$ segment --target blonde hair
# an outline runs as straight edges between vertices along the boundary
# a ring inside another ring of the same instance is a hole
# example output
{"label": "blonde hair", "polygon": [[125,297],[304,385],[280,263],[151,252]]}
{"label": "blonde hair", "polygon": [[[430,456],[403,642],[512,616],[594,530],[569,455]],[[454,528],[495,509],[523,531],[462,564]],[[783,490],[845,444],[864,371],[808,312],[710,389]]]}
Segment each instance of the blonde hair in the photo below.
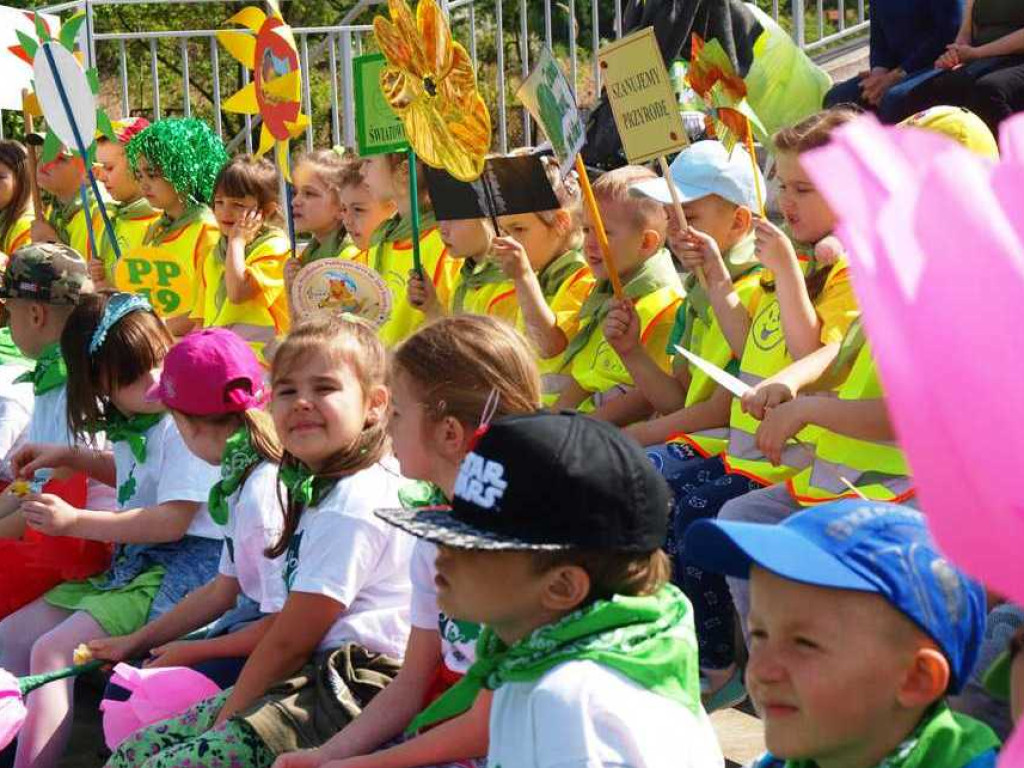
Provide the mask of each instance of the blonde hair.
{"label": "blonde hair", "polygon": [[340,191],[346,185],[354,163],[360,163],[356,170],[360,171],[362,162],[349,153],[344,151],[340,152],[333,149],[324,149],[300,154],[295,163],[295,168],[302,166],[308,167],[317,179],[331,190],[337,204],[341,206]]}
{"label": "blonde hair", "polygon": [[642,166],[628,165],[605,173],[592,185],[595,198],[603,202],[622,205],[631,213],[634,222],[639,228],[656,230],[663,238],[667,230],[668,221],[664,205],[646,195],[642,196],[631,194],[631,188],[640,182],[659,178],[653,170]]}
{"label": "blonde hair", "polygon": [[[326,355],[334,365],[350,367],[365,393],[386,382],[386,353],[373,326],[357,317],[314,319],[294,328],[275,353],[271,368],[271,382],[272,386],[310,355]],[[367,425],[351,445],[340,447],[317,475],[322,477],[339,478],[354,474],[378,462],[389,449],[386,415]],[[279,556],[285,552],[297,528],[304,508],[289,496],[282,504],[284,511],[284,527],[281,537],[266,553],[271,558]],[[281,467],[294,466],[301,462],[287,451],[282,450]]]}
{"label": "blonde hair", "polygon": [[[543,155],[539,157],[550,185],[559,204],[559,209],[535,212],[536,216],[551,230],[560,230],[564,228],[564,222],[568,220],[568,228],[565,232],[561,251],[581,249],[584,241],[581,225],[582,203],[582,194],[576,170],[570,171],[563,179],[557,159],[549,155]],[[515,157],[536,154],[533,147],[523,147],[511,151],[508,156]]]}
{"label": "blonde hair", "polygon": [[253,408],[239,412],[200,416],[173,410],[175,414],[189,422],[217,427],[230,425],[236,429],[245,427],[249,435],[251,444],[262,459],[276,464],[281,462],[283,451],[271,417],[263,410]]}
{"label": "blonde hair", "polygon": [[773,136],[773,144],[776,152],[792,152],[801,153],[825,146],[830,142],[832,133],[838,128],[852,121],[862,114],[860,110],[852,105],[846,106],[841,105],[814,114],[794,125],[780,130]]}
{"label": "blonde hair", "polygon": [[439,320],[424,327],[398,347],[391,356],[391,378],[401,373],[411,378],[428,418],[435,422],[450,416],[469,428],[476,428],[493,391],[497,393],[495,416],[534,412],[540,408],[542,387],[532,351],[523,337],[509,325],[490,316],[460,315]]}

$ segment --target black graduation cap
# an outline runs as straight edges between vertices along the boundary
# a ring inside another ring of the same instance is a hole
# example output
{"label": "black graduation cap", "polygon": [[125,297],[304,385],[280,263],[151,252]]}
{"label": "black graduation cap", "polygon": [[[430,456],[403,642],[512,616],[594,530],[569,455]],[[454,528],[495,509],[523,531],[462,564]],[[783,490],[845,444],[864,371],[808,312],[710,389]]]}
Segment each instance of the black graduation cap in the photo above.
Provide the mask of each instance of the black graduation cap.
{"label": "black graduation cap", "polygon": [[540,157],[535,154],[510,157],[487,158],[482,176],[474,182],[464,182],[456,179],[443,170],[426,167],[426,180],[436,219],[440,221],[485,218],[553,210],[561,207],[552,188]]}

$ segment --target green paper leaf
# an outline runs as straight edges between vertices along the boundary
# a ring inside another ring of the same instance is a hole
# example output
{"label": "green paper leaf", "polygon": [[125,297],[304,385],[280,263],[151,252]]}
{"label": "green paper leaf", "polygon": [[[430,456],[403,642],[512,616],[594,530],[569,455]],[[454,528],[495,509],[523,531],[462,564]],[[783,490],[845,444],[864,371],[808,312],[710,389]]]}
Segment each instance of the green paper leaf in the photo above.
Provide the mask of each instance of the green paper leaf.
{"label": "green paper leaf", "polygon": [[19,43],[29,57],[34,59],[35,55],[38,50],[38,42],[19,30],[15,30]]}
{"label": "green paper leaf", "polygon": [[57,158],[62,148],[62,144],[56,135],[48,131],[45,137],[39,164],[45,164],[51,162]]}
{"label": "green paper leaf", "polygon": [[74,51],[76,39],[79,31],[86,18],[85,13],[78,13],[70,18],[61,28],[59,38],[62,45],[70,51]]}
{"label": "green paper leaf", "polygon": [[110,118],[104,110],[101,109],[97,111],[97,126],[100,133],[105,137],[112,142],[117,143],[118,139]]}
{"label": "green paper leaf", "polygon": [[52,38],[41,16],[37,14],[33,14],[33,17],[37,36],[40,43],[49,42]]}
{"label": "green paper leaf", "polygon": [[99,95],[100,85],[98,73],[95,68],[91,68],[86,70],[85,74],[91,90],[94,95]]}

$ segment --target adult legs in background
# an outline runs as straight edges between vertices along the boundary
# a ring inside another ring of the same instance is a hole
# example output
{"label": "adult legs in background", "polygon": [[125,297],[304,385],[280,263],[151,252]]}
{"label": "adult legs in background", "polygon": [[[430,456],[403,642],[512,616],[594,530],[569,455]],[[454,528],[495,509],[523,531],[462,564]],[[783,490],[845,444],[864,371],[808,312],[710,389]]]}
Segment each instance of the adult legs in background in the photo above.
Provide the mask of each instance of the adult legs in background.
{"label": "adult legs in background", "polygon": [[992,71],[977,78],[971,91],[966,106],[981,117],[997,137],[999,124],[1009,116],[1024,109],[1024,58],[1016,57],[1017,64]]}

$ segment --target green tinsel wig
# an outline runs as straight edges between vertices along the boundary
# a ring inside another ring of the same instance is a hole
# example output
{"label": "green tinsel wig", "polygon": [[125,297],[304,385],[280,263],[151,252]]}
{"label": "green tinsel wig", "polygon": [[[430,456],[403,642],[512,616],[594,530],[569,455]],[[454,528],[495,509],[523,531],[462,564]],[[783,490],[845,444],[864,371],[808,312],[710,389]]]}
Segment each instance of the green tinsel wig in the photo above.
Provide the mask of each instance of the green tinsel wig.
{"label": "green tinsel wig", "polygon": [[149,165],[157,169],[179,194],[196,203],[210,204],[217,176],[229,159],[222,141],[203,121],[191,118],[170,118],[156,121],[126,144],[126,155],[133,172],[137,172],[138,159],[140,155],[145,157]]}

